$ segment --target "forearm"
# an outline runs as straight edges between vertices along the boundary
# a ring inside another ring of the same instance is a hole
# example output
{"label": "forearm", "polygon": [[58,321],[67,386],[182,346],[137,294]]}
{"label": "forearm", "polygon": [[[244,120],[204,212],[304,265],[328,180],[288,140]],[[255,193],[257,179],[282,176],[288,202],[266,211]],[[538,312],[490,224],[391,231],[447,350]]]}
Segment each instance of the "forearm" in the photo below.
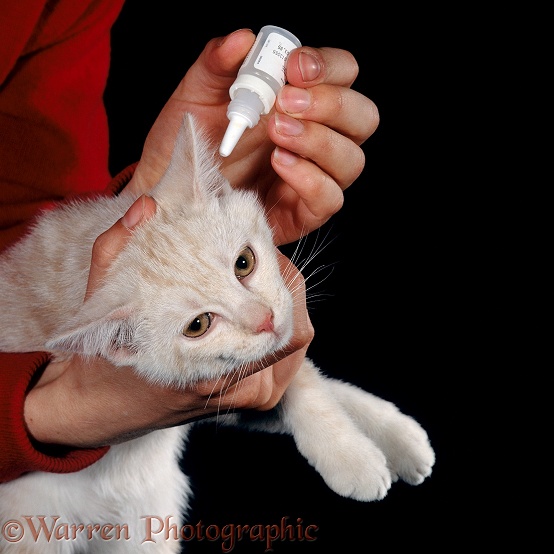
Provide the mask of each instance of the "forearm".
{"label": "forearm", "polygon": [[45,471],[63,473],[77,471],[95,462],[105,454],[108,448],[98,449],[53,449],[35,442],[27,430],[24,418],[24,408],[27,392],[49,362],[48,354],[39,352],[22,354],[0,353],[0,421],[0,481],[9,481],[31,471]]}

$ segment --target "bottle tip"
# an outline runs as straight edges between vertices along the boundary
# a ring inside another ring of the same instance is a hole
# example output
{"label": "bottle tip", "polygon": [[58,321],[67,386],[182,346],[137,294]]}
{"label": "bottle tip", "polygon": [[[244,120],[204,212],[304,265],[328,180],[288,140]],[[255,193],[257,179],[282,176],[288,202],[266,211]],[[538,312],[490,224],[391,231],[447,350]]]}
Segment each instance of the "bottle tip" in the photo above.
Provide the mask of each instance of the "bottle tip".
{"label": "bottle tip", "polygon": [[248,121],[242,117],[232,116],[222,141],[219,150],[220,155],[224,157],[229,156],[240,139],[246,128],[250,126]]}

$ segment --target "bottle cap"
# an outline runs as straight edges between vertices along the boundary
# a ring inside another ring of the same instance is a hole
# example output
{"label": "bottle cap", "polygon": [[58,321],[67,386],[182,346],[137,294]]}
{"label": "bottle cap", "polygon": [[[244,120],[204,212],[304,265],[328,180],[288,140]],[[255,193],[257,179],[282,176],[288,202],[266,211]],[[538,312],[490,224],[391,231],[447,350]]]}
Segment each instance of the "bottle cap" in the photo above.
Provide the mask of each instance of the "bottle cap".
{"label": "bottle cap", "polygon": [[251,128],[257,124],[264,109],[263,103],[257,93],[241,88],[234,91],[234,96],[229,105],[227,111],[227,116],[229,120],[229,124],[221,144],[219,151],[220,155],[227,157],[231,153],[247,127]]}

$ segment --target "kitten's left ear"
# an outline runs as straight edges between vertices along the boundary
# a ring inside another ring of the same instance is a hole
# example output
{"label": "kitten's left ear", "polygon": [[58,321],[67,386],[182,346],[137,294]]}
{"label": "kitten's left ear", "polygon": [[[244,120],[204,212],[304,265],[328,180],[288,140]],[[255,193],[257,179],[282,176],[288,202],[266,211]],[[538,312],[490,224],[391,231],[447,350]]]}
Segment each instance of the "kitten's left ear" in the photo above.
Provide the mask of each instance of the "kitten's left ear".
{"label": "kitten's left ear", "polygon": [[232,187],[219,171],[219,163],[215,151],[206,135],[191,114],[185,114],[176,139],[169,166],[159,182],[151,193],[158,203],[170,210],[184,205],[201,206],[210,199],[230,191]]}
{"label": "kitten's left ear", "polygon": [[136,328],[136,323],[133,319],[131,310],[126,308],[118,308],[107,315],[86,325],[76,327],[48,341],[45,346],[50,350],[68,352],[88,356],[102,356],[117,365],[130,365],[136,360],[138,353],[134,340]]}

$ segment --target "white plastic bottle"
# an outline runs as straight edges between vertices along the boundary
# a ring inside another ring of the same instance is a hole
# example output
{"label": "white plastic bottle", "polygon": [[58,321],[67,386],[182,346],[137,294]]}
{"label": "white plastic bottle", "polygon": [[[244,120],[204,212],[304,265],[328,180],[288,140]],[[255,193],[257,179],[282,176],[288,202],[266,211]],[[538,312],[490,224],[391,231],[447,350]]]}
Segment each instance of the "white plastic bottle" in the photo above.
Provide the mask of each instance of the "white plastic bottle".
{"label": "white plastic bottle", "polygon": [[237,78],[229,90],[231,101],[227,110],[229,124],[218,152],[225,157],[231,153],[246,129],[254,127],[260,119],[260,115],[269,113],[274,104],[278,92],[284,85],[286,81],[286,62],[291,50],[302,45],[297,37],[285,29],[271,25],[267,25],[260,30],[252,47],[238,72]]}

